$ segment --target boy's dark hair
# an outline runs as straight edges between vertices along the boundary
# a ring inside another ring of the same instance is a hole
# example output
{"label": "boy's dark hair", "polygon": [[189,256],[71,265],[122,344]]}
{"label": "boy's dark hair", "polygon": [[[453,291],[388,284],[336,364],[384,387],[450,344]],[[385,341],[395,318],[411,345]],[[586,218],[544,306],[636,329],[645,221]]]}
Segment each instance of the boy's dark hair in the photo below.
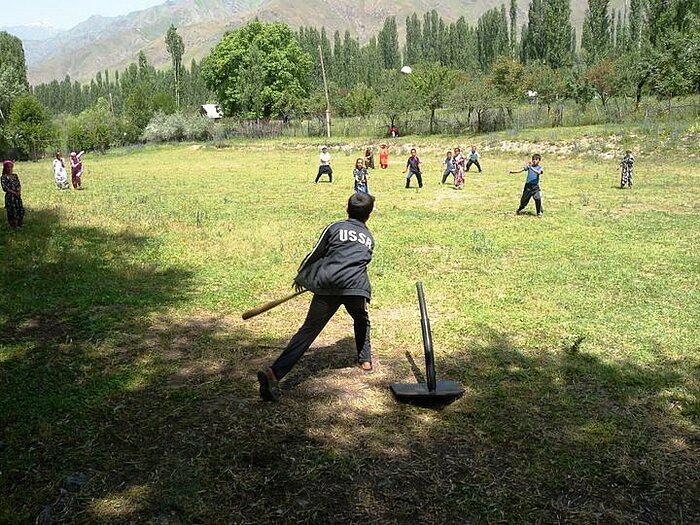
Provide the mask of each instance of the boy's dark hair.
{"label": "boy's dark hair", "polygon": [[365,223],[373,210],[375,198],[371,195],[364,193],[354,193],[348,200],[347,209],[348,217]]}
{"label": "boy's dark hair", "polygon": [[541,155],[539,154],[533,154],[532,156],[532,160],[541,160]]}

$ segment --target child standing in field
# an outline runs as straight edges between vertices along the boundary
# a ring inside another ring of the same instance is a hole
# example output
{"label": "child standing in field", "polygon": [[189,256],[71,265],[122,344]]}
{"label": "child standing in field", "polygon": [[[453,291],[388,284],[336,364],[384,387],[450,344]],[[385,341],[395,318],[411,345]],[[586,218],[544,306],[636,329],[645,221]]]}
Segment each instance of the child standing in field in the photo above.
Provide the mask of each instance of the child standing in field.
{"label": "child standing in field", "polygon": [[442,163],[445,167],[442,177],[441,184],[445,184],[446,180],[449,175],[455,176],[455,168],[452,155],[452,151],[447,151],[446,156]]}
{"label": "child standing in field", "polygon": [[315,181],[317,183],[322,175],[327,174],[329,178],[329,182],[333,183],[332,182],[332,176],[333,172],[330,164],[331,160],[331,156],[326,145],[321,146],[321,152],[319,156],[319,166],[317,175]]}
{"label": "child standing in field", "polygon": [[69,189],[70,187],[68,179],[63,156],[61,152],[57,150],[55,157],[52,164],[54,175],[56,185],[58,189]]}
{"label": "child standing in field", "polygon": [[368,171],[364,164],[363,158],[357,158],[355,166],[353,171],[354,181],[354,189],[356,193],[364,193],[369,194],[368,187]]}
{"label": "child standing in field", "polygon": [[389,148],[387,144],[381,144],[380,149],[379,155],[380,165],[381,169],[388,169],[389,153]]}
{"label": "child standing in field", "polygon": [[410,188],[410,179],[415,175],[418,182],[418,187],[422,188],[423,185],[422,180],[421,163],[420,159],[417,155],[417,152],[415,148],[410,149],[410,156],[407,161],[406,166],[403,172],[405,175],[408,171],[406,178],[406,183],[405,188]]}
{"label": "child standing in field", "polygon": [[625,153],[625,155],[620,163],[621,171],[621,176],[620,189],[625,188],[626,185],[631,189],[633,185],[633,170],[634,158],[631,151],[627,150]]}
{"label": "child standing in field", "polygon": [[72,182],[74,190],[81,190],[81,179],[83,172],[83,164],[81,158],[85,151],[78,152],[80,153],[72,152],[70,154],[70,158],[72,177]]}
{"label": "child standing in field", "polygon": [[364,160],[364,165],[366,169],[373,169],[375,168],[374,159],[374,152],[372,147],[371,146],[366,148]]}
{"label": "child standing in field", "polygon": [[473,163],[478,169],[478,171],[480,174],[482,170],[479,161],[480,156],[476,149],[476,145],[472,145],[471,150],[468,155],[468,160],[466,164],[466,169],[467,173]]}
{"label": "child standing in field", "polygon": [[260,396],[266,401],[278,401],[281,396],[278,382],[282,380],[308,349],[342,304],[353,319],[358,366],[364,371],[369,372],[373,369],[372,362],[368,306],[371,296],[371,288],[367,268],[372,259],[374,240],[366,225],[374,206],[374,197],[365,193],[355,193],[348,199],[347,210],[348,218],[331,224],[325,228],[313,251],[308,254],[300,265],[294,284],[296,290],[308,289],[314,294],[304,323],[282,353],[272,365],[261,370],[257,374]]}
{"label": "child standing in field", "polygon": [[6,159],[3,163],[2,175],[0,177],[0,186],[5,193],[4,204],[6,211],[8,223],[11,229],[20,228],[23,226],[23,221],[25,213],[21,196],[21,184],[18,175],[13,172],[14,162]]}
{"label": "child standing in field", "polygon": [[455,168],[454,183],[455,189],[463,189],[464,181],[464,174],[465,158],[461,152],[461,148],[457,146],[454,150],[454,154],[453,161]]}
{"label": "child standing in field", "polygon": [[540,165],[542,157],[538,154],[534,154],[528,164],[519,170],[508,172],[514,174],[522,172],[527,172],[526,180],[521,199],[519,208],[517,209],[516,214],[520,215],[529,202],[530,198],[534,198],[538,218],[542,218],[543,212],[541,197],[541,190],[539,184],[539,180],[544,168]]}

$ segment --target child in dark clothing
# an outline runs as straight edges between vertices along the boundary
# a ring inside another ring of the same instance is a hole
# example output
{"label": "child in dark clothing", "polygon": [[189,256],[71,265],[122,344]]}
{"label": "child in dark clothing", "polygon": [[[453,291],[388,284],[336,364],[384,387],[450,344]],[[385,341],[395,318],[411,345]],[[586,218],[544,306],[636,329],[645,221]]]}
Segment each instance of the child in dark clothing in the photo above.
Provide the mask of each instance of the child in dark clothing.
{"label": "child in dark clothing", "polygon": [[3,163],[2,175],[0,177],[0,184],[5,195],[4,202],[8,222],[11,229],[22,228],[25,212],[23,205],[21,185],[18,175],[13,171],[14,165],[13,161],[6,159]]}
{"label": "child in dark clothing", "polygon": [[372,171],[375,167],[374,160],[374,152],[372,147],[367,147],[364,158],[364,165],[366,169],[372,169]]}
{"label": "child in dark clothing", "polygon": [[414,174],[418,182],[419,189],[423,187],[422,179],[422,175],[420,167],[421,163],[420,159],[417,155],[416,149],[412,148],[410,151],[410,156],[407,160],[406,167],[403,172],[404,174],[408,172],[406,179],[406,183],[405,188],[409,189],[410,185],[410,180]]}
{"label": "child in dark clothing", "polygon": [[452,155],[452,151],[447,151],[446,157],[443,161],[443,165],[446,166],[442,177],[441,184],[445,184],[447,177],[451,174],[454,178],[455,174],[455,165],[453,161]]}
{"label": "child in dark clothing", "polygon": [[534,154],[530,162],[520,170],[512,171],[508,172],[514,174],[522,172],[527,172],[526,180],[520,204],[516,214],[520,215],[529,202],[530,198],[534,198],[538,218],[542,218],[543,212],[541,198],[541,190],[539,184],[539,179],[544,170],[540,164],[542,157],[538,154]]}
{"label": "child in dark clothing", "polygon": [[308,289],[314,294],[304,323],[275,362],[257,374],[260,394],[264,400],[277,401],[282,396],[278,383],[289,372],[310,346],[342,304],[354,320],[354,332],[358,363],[361,369],[367,372],[372,371],[372,360],[370,338],[370,323],[367,306],[371,297],[371,287],[366,268],[373,258],[374,240],[365,224],[374,208],[374,197],[365,193],[355,193],[349,198],[347,207],[348,219],[330,224],[325,228],[312,252],[307,255],[300,265],[294,284],[296,290]]}
{"label": "child in dark clothing", "polygon": [[625,188],[626,185],[631,189],[633,185],[633,170],[634,158],[631,151],[627,150],[624,157],[620,163],[621,171],[621,177],[620,188]]}

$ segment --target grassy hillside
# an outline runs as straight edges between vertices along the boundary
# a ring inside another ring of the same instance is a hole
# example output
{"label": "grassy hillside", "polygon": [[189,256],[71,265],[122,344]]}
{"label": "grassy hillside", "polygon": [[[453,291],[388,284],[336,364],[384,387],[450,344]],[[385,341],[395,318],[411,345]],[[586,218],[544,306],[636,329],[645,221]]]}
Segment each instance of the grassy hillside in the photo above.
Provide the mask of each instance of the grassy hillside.
{"label": "grassy hillside", "polygon": [[[366,144],[363,139],[333,144],[335,182],[313,185],[318,149],[310,141],[234,142],[220,149],[198,144],[139,148],[85,156],[84,192],[60,192],[54,188],[49,163],[18,164],[27,212],[25,229],[14,233],[0,227],[1,302],[0,307],[0,473],[0,523],[32,522],[38,515],[65,523],[404,523],[699,522],[700,502],[696,476],[700,468],[700,262],[696,244],[700,225],[700,182],[696,150],[677,150],[660,162],[653,152],[638,154],[634,190],[618,190],[617,164],[594,151],[557,153],[547,147],[609,131],[590,128],[554,138],[532,134],[517,139],[530,146],[510,153],[493,148],[483,151],[483,174],[469,174],[463,192],[439,184],[441,154],[455,139],[393,142],[389,170],[371,173],[370,185],[378,207],[368,224],[377,242],[370,273],[375,293],[370,308],[376,372],[366,376],[353,366],[352,327],[341,311],[282,385],[284,400],[275,406],[258,400],[254,372],[277,356],[304,317],[309,297],[299,298],[249,322],[239,320],[242,310],[287,292],[298,265],[325,224],[341,217],[351,186],[351,166]],[[422,351],[415,282],[424,282],[440,377],[461,381],[466,396],[440,412],[403,406],[390,397],[389,384],[416,381],[412,360],[422,369]],[[527,151],[544,151],[544,218],[514,215],[524,177],[505,173],[527,162]],[[418,145],[426,180],[423,190],[404,190],[401,171],[407,148]],[[637,152],[647,147],[634,139],[626,144]]]}

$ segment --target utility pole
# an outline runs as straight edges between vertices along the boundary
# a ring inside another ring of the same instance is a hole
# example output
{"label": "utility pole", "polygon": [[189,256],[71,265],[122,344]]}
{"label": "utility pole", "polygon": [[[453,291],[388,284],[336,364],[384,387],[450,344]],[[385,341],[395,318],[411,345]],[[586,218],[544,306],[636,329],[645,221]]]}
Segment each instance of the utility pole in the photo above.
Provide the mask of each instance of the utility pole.
{"label": "utility pole", "polygon": [[325,96],[327,105],[326,106],[326,121],[327,137],[331,138],[331,121],[330,114],[331,114],[327,80],[326,75],[323,57],[323,53],[320,44],[318,47],[322,72]]}

